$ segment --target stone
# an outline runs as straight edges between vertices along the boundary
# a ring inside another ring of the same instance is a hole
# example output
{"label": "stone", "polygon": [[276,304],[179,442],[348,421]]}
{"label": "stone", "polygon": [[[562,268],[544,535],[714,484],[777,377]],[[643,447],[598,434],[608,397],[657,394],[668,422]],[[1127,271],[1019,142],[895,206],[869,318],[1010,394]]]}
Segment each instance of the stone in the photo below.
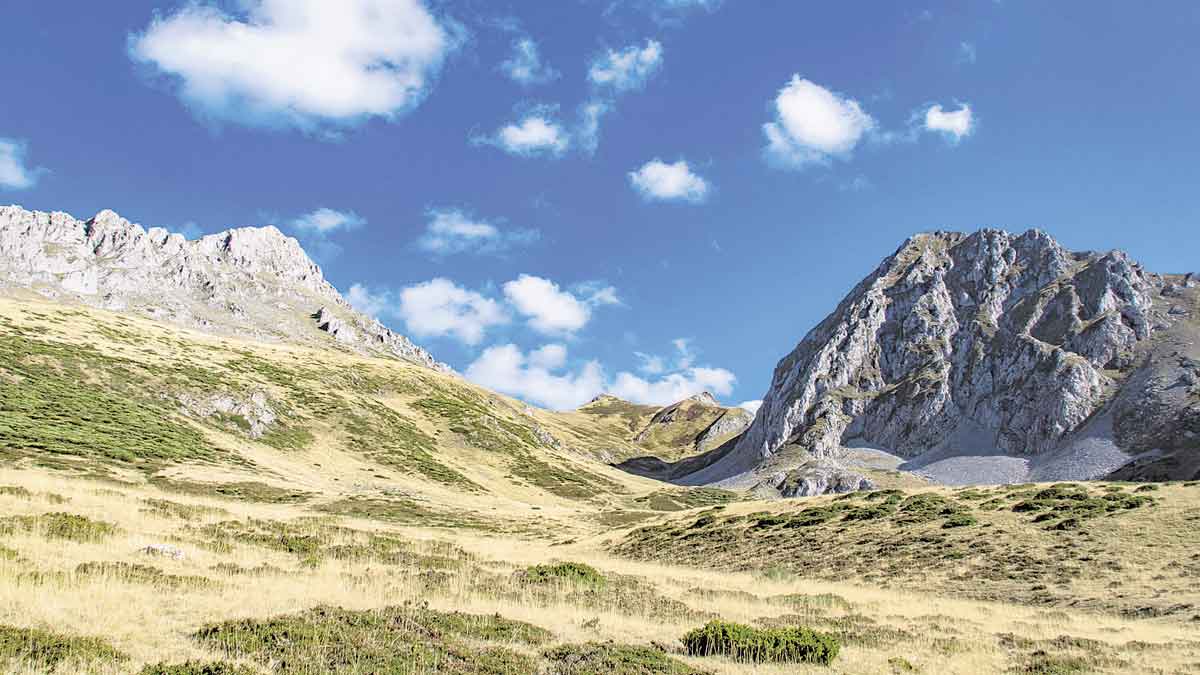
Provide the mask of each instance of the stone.
{"label": "stone", "polygon": [[168,544],[150,544],[138,550],[140,554],[156,557],[163,557],[178,561],[186,558],[185,552],[181,549],[175,546]]}

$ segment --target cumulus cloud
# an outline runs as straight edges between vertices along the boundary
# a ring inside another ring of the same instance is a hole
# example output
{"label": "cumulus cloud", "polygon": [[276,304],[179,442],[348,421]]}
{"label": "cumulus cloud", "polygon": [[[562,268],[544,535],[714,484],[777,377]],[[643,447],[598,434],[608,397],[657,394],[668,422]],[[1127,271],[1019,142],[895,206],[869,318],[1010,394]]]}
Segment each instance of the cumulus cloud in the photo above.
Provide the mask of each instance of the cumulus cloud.
{"label": "cumulus cloud", "polygon": [[660,374],[666,371],[666,365],[665,360],[661,356],[639,352],[634,352],[634,356],[640,361],[638,368],[639,372],[649,375],[655,375]]}
{"label": "cumulus cloud", "polygon": [[531,244],[540,238],[540,232],[532,229],[522,229],[504,230],[491,223],[473,216],[459,209],[431,209],[428,213],[429,221],[423,234],[416,242],[417,248],[437,256],[444,256],[462,253],[471,253],[480,255],[501,253],[514,247]]}
{"label": "cumulus cloud", "polygon": [[346,296],[346,300],[357,310],[372,317],[379,318],[395,315],[395,307],[391,294],[387,291],[373,291],[364,285],[356,283],[351,286]]}
{"label": "cumulus cloud", "polygon": [[353,211],[342,211],[326,208],[319,208],[311,212],[293,219],[289,224],[298,230],[319,235],[326,235],[335,231],[353,229],[365,224],[367,222]]}
{"label": "cumulus cloud", "polygon": [[529,86],[548,83],[558,78],[561,74],[542,59],[537,44],[532,38],[523,37],[514,41],[512,47],[512,55],[500,64],[500,68],[510,79],[524,86]]}
{"label": "cumulus cloud", "polygon": [[517,122],[502,127],[492,136],[474,138],[475,143],[493,145],[512,155],[527,157],[547,156],[552,157],[560,157],[565,153],[570,145],[570,133],[552,117],[552,109],[542,108],[525,115]]}
{"label": "cumulus cloud", "polygon": [[608,389],[609,393],[631,402],[658,405],[666,405],[705,391],[721,396],[730,395],[737,380],[732,372],[722,368],[693,367],[684,371],[671,373],[654,380],[648,380],[626,372],[619,373]]}
{"label": "cumulus cloud", "polygon": [[926,110],[924,120],[924,128],[928,131],[941,133],[950,141],[957,142],[972,133],[974,129],[973,111],[968,104],[961,104],[958,110],[946,112],[940,104],[934,104]]}
{"label": "cumulus cloud", "polygon": [[129,36],[128,49],[131,59],[151,67],[176,82],[178,95],[200,117],[255,126],[291,126],[307,130],[353,124],[369,118],[393,119],[417,106],[428,93],[447,55],[458,46],[457,26],[434,16],[420,0],[239,0],[237,13],[228,13],[210,1],[189,2],[173,13],[157,16],[143,32]]}
{"label": "cumulus cloud", "polygon": [[648,201],[683,201],[697,203],[706,201],[709,191],[709,185],[704,179],[692,172],[687,162],[683,160],[668,164],[656,158],[646,163],[639,169],[628,174],[632,187]]}
{"label": "cumulus cloud", "polygon": [[504,295],[519,313],[527,317],[529,326],[540,333],[552,335],[573,333],[587,324],[591,317],[591,308],[588,303],[578,298],[570,292],[563,290],[555,283],[547,279],[522,273],[518,279],[505,283],[503,287]]}
{"label": "cumulus cloud", "polygon": [[452,337],[468,345],[475,345],[481,342],[490,327],[507,323],[510,319],[501,304],[477,292],[465,289],[444,278],[436,278],[429,281],[406,287],[399,292],[395,314],[403,320],[409,332],[418,337]]}
{"label": "cumulus cloud", "polygon": [[659,42],[649,39],[644,46],[632,45],[620,50],[610,50],[594,59],[590,67],[588,76],[591,83],[596,87],[619,93],[641,89],[661,67],[663,59],[663,48]]}
{"label": "cumulus cloud", "polygon": [[27,145],[17,140],[0,138],[0,189],[21,190],[33,187],[37,182],[44,169],[28,167],[26,163]]}
{"label": "cumulus cloud", "polygon": [[558,344],[546,345],[525,355],[517,345],[508,344],[487,348],[464,372],[466,378],[475,383],[552,409],[568,409],[578,407],[604,391],[636,403],[655,405],[667,405],[704,391],[728,396],[736,379],[729,371],[718,368],[693,368],[654,379],[646,379],[628,372],[620,372],[610,381],[600,363],[594,360],[587,361],[573,371],[566,369],[568,353],[565,346]]}
{"label": "cumulus cloud", "polygon": [[[545,347],[526,356],[515,344],[488,347],[466,370],[463,375],[470,381],[497,391],[518,397],[538,405],[554,409],[569,409],[577,407],[592,398],[604,389],[605,379],[602,367],[595,361],[586,362],[577,372],[557,372],[564,363],[545,362]],[[561,353],[565,362],[565,347]]]}
{"label": "cumulus cloud", "polygon": [[775,100],[776,119],[764,125],[763,130],[767,140],[765,155],[771,163],[784,168],[800,168],[814,164],[827,164],[835,157],[846,157],[865,135],[877,127],[875,120],[863,110],[858,102],[803,78],[797,74],[779,93]]}

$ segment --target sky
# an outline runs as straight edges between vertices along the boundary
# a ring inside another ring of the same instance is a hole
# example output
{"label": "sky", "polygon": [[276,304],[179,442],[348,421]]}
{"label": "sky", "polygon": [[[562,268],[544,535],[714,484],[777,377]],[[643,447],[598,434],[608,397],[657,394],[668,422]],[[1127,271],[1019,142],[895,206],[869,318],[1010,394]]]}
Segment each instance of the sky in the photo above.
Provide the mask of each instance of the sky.
{"label": "sky", "polygon": [[864,277],[909,236],[920,231],[1041,228],[1076,250],[1125,249],[1155,272],[1200,271],[1200,5],[1193,2],[1002,1],[809,3],[784,0],[229,0],[114,0],[90,3],[8,1],[0,11],[0,202],[88,217],[107,207],[144,226],[162,226],[193,237],[234,226],[274,224],[301,241],[329,279],[355,306],[414,339],[472,381],[545,407],[572,408],[602,392],[663,405],[706,389],[728,404],[754,405],[768,389],[774,365]]}

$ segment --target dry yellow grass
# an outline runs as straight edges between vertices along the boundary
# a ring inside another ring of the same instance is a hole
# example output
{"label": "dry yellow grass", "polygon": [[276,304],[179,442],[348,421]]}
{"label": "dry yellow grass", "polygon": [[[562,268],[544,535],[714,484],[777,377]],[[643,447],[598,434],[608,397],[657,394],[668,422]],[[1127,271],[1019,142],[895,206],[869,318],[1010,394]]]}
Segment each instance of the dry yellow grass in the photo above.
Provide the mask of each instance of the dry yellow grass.
{"label": "dry yellow grass", "polygon": [[[413,566],[327,560],[314,567],[303,566],[295,555],[243,543],[223,552],[205,549],[184,527],[245,518],[281,521],[316,515],[299,506],[255,504],[175,495],[144,487],[115,486],[34,471],[4,471],[0,484],[24,487],[32,496],[0,495],[0,514],[29,515],[61,510],[117,524],[121,531],[100,544],[45,539],[37,533],[13,532],[0,540],[21,558],[0,563],[0,623],[21,627],[37,626],[68,634],[102,636],[133,659],[126,664],[86,664],[89,673],[135,672],[141,663],[223,657],[203,649],[188,636],[204,623],[240,618],[263,618],[327,604],[358,610],[426,600],[433,608],[497,614],[549,628],[557,642],[612,640],[623,643],[676,645],[683,632],[700,624],[708,614],[746,623],[797,612],[771,596],[835,594],[848,604],[810,610],[812,619],[866,616],[861,644],[846,644],[832,671],[851,673],[891,673],[897,668],[888,661],[898,657],[927,673],[984,673],[1018,669],[1035,650],[1091,655],[1105,672],[1186,672],[1200,662],[1200,635],[1193,624],[1162,620],[1127,620],[1108,615],[964,600],[799,578],[776,578],[631,561],[607,555],[594,541],[557,547],[543,541],[419,528],[387,530],[415,542],[419,551],[445,553],[444,541],[473,554],[461,567],[455,567],[446,583],[433,588],[421,582]],[[513,571],[554,560],[583,560],[611,576],[630,575],[652,589],[639,607],[574,602],[566,595],[546,598],[514,580]],[[167,589],[156,584],[106,576],[83,576],[73,573],[78,563],[113,561],[158,565],[167,574],[204,576],[219,582],[216,587]],[[687,659],[690,663],[722,673],[830,672],[828,668],[752,666],[711,659]],[[222,509],[187,521],[145,511],[145,497]],[[996,636],[1007,633],[1028,641],[1049,641],[1064,635],[1105,644],[1103,652],[1031,645],[1015,647]],[[138,549],[149,544],[175,541],[188,555],[182,562],[139,555]],[[268,563],[284,571],[253,578],[213,571],[217,563],[234,563],[246,568]],[[364,531],[384,531],[377,522],[340,519],[340,524]],[[671,599],[685,602],[691,613],[656,611]],[[59,576],[31,577],[34,572],[64,572]],[[51,503],[47,493],[67,498],[66,503]]]}

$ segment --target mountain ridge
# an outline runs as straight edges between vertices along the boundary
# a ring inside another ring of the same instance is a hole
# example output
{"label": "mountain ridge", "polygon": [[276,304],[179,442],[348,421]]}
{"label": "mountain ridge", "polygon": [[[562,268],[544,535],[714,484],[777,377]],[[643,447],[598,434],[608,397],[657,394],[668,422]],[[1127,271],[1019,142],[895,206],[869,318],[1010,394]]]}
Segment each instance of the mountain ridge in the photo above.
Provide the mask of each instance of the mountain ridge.
{"label": "mountain ridge", "polygon": [[326,279],[298,242],[274,226],[233,228],[191,240],[160,227],[143,228],[106,208],[84,222],[64,212],[31,211],[14,205],[0,207],[0,286],[27,288],[53,299],[62,297],[107,309],[134,312],[208,332],[234,334],[261,340],[321,344],[330,333],[338,344],[363,353],[396,357],[448,373],[451,369],[410,340],[355,310]]}
{"label": "mountain ridge", "polygon": [[[1123,252],[1071,252],[1039,229],[1015,235],[996,228],[969,233],[933,232],[912,236],[860,283],[776,367],[771,386],[752,425],[732,446],[683,479],[690,484],[754,483],[765,479],[754,471],[787,446],[796,446],[814,460],[841,459],[851,447],[885,451],[906,465],[950,483],[977,481],[964,456],[997,458],[975,463],[996,474],[997,482],[1021,482],[1027,479],[1097,479],[1124,465],[1145,448],[1112,431],[1080,439],[1080,435],[1138,370],[1163,359],[1154,351],[1152,336],[1183,325],[1194,312],[1196,282],[1190,277],[1150,274]],[[1184,426],[1196,426],[1200,405],[1185,402]],[[789,472],[777,471],[765,480],[782,484]],[[1158,396],[1162,387],[1145,387],[1143,399]]]}

